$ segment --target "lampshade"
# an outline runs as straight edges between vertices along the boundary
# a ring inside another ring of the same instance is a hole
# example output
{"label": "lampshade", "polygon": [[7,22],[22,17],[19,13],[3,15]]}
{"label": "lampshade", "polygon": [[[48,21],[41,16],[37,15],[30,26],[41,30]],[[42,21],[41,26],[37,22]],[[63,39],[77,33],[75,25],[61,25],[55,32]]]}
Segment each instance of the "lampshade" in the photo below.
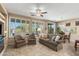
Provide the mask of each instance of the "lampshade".
{"label": "lampshade", "polygon": [[37,31],[41,31],[41,28],[38,28]]}

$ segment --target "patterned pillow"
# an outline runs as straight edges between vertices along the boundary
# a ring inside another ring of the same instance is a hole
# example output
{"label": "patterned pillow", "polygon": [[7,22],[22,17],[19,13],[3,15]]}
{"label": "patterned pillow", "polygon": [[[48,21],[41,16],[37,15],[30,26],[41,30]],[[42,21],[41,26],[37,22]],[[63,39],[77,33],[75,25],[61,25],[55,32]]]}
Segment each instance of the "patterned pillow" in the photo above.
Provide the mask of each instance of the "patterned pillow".
{"label": "patterned pillow", "polygon": [[61,37],[57,35],[55,39],[55,41],[58,41],[60,38]]}

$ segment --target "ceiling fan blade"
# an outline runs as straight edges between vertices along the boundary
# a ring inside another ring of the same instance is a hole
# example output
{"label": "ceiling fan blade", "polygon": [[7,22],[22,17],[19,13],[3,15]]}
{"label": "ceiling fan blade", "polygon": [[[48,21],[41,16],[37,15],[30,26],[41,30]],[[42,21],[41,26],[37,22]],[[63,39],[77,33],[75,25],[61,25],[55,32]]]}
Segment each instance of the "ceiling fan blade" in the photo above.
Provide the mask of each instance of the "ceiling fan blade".
{"label": "ceiling fan blade", "polygon": [[43,17],[43,15],[39,15],[42,17]]}
{"label": "ceiling fan blade", "polygon": [[32,15],[30,16],[34,16],[36,15]]}
{"label": "ceiling fan blade", "polygon": [[42,14],[47,14],[47,12],[42,12]]}

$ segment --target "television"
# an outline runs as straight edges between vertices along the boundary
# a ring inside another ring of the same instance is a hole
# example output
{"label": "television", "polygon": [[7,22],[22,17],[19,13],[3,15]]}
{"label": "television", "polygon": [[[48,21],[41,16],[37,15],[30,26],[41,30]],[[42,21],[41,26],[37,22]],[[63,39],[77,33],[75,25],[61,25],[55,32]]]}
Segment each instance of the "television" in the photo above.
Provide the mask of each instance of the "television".
{"label": "television", "polygon": [[0,35],[2,35],[2,24],[0,24]]}

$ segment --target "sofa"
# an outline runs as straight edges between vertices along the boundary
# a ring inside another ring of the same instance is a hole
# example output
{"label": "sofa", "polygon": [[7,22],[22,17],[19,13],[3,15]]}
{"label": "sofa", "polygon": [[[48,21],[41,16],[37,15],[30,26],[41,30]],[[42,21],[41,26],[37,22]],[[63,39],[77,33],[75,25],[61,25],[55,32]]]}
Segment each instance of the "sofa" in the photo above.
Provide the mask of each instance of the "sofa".
{"label": "sofa", "polygon": [[[48,37],[47,39],[39,38],[39,43],[41,43],[42,44],[55,51],[57,51],[63,48],[62,41],[61,39],[60,41],[61,37],[60,37],[58,41],[53,41],[55,40],[51,41],[50,39],[53,39]],[[54,37],[54,39],[55,39],[55,38]]]}

